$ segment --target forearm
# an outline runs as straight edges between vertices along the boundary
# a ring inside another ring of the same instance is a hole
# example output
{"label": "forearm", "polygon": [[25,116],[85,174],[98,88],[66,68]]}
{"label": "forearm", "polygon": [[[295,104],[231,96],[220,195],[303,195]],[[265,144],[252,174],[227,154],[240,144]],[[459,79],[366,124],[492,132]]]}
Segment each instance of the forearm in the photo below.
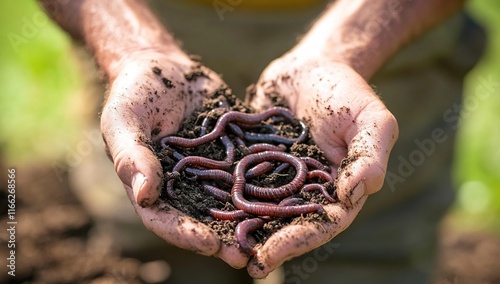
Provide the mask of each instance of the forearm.
{"label": "forearm", "polygon": [[[83,41],[93,54],[98,64],[111,80],[116,76],[121,64],[130,54],[150,49],[166,53],[183,54],[173,38],[166,30],[149,9],[143,0],[114,0],[110,1],[96,0],[71,0],[67,1],[47,0],[39,0],[50,16],[75,39]],[[61,4],[58,2],[66,2]]]}
{"label": "forearm", "polygon": [[352,67],[367,80],[400,48],[408,42],[422,34],[428,29],[451,15],[463,6],[464,0],[342,0],[338,0],[323,14],[302,39],[295,49],[300,53],[319,54],[332,60],[344,62]]}

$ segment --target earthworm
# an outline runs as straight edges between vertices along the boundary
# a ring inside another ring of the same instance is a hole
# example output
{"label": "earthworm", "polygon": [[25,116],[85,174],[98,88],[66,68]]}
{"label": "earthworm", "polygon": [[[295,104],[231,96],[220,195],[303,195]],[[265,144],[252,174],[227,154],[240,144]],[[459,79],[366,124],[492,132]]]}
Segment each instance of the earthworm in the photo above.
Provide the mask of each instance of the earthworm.
{"label": "earthworm", "polygon": [[227,127],[228,127],[231,133],[237,137],[242,138],[244,138],[244,133],[243,131],[237,124],[233,123],[228,123]]}
{"label": "earthworm", "polygon": [[315,183],[311,184],[307,184],[301,189],[306,192],[318,190],[319,191],[325,196],[325,199],[331,203],[335,202],[335,200],[328,192],[325,186],[321,184]]}
{"label": "earthworm", "polygon": [[[310,204],[291,206],[281,207],[277,205],[272,205],[260,202],[251,202],[244,197],[245,185],[246,185],[245,174],[247,168],[250,164],[262,162],[268,160],[276,160],[284,162],[294,161],[291,163],[298,167],[297,174],[289,184],[281,187],[284,192],[296,192],[303,184],[305,180],[306,171],[304,162],[289,154],[281,152],[267,151],[245,156],[238,163],[234,171],[234,183],[231,192],[232,201],[236,208],[240,209],[250,214],[254,215],[278,217],[290,217],[313,212],[323,212],[323,207],[318,204]],[[293,161],[291,157],[295,158]]]}
{"label": "earthworm", "polygon": [[308,172],[307,173],[307,179],[319,178],[325,181],[333,183],[333,179],[331,175],[328,173],[324,171],[320,170],[313,170]]}
{"label": "earthworm", "polygon": [[249,179],[254,178],[258,176],[262,175],[272,170],[273,168],[273,164],[269,162],[265,161],[265,162],[260,163],[246,171],[245,178]]}
{"label": "earthworm", "polygon": [[[317,160],[313,158],[309,157],[300,157],[300,159],[304,161],[308,167],[308,168],[313,169],[321,170],[325,172],[329,173],[331,172],[331,168],[330,167],[323,164]],[[284,163],[279,166],[272,172],[277,173],[281,173],[287,169],[288,169],[289,165],[290,164]]]}
{"label": "earthworm", "polygon": [[220,220],[229,220],[233,221],[240,220],[253,216],[247,213],[242,210],[238,210],[226,211],[214,208],[208,208],[208,213],[213,217]]}
{"label": "earthworm", "polygon": [[207,168],[216,169],[221,169],[225,170],[230,168],[232,164],[225,161],[212,160],[214,159],[207,158],[200,156],[189,156],[182,159],[176,164],[172,170],[173,172],[176,171],[180,171],[186,167],[188,165],[192,165],[199,166]]}
{"label": "earthworm", "polygon": [[233,176],[229,173],[219,169],[202,169],[186,168],[185,171],[190,174],[194,175],[201,179],[208,180],[219,180],[225,183],[229,184],[233,184]]}
{"label": "earthworm", "polygon": [[331,168],[328,166],[323,164],[317,160],[311,157],[300,157],[306,164],[309,168],[325,171],[325,172],[329,173],[331,172]]}
{"label": "earthworm", "polygon": [[235,137],[236,145],[237,143],[238,148],[246,153],[250,152],[249,151],[248,148],[245,143],[243,139],[239,137]]}
{"label": "earthworm", "polygon": [[228,164],[232,164],[234,162],[235,152],[235,146],[226,134],[221,137],[221,142],[222,142],[226,149],[226,157],[224,161],[228,163]]}
{"label": "earthworm", "polygon": [[[201,166],[207,168],[216,169],[214,168],[223,169],[228,169],[231,165],[224,161],[219,161],[199,156],[189,156],[182,159],[176,164],[172,170],[172,173],[177,173],[188,165],[192,165]],[[166,188],[167,197],[174,199],[176,198],[174,191],[174,185],[175,179],[170,177],[167,181],[165,188]],[[221,170],[219,170],[222,172],[227,173]]]}
{"label": "earthworm", "polygon": [[206,193],[211,195],[216,199],[223,202],[227,202],[231,200],[231,197],[229,192],[223,190],[218,188],[218,187],[210,185],[205,183],[202,186],[203,189]]}
{"label": "earthworm", "polygon": [[256,123],[258,124],[252,124],[238,123],[238,126],[241,128],[248,130],[254,129],[258,129],[258,131],[266,130],[270,133],[276,133],[277,129],[272,125],[268,124]]}
{"label": "earthworm", "polygon": [[280,151],[282,152],[286,150],[287,149],[283,149],[283,147],[278,146],[266,143],[258,143],[249,146],[248,149],[251,153],[254,153],[266,151]]}
{"label": "earthworm", "polygon": [[273,172],[273,173],[277,174],[281,174],[282,173],[290,167],[290,164],[286,163],[283,163],[278,166],[277,166]]}
{"label": "earthworm", "polygon": [[249,233],[258,229],[262,227],[266,223],[272,219],[265,218],[267,219],[261,218],[253,218],[247,219],[242,221],[236,226],[234,235],[237,241],[240,246],[241,250],[250,255],[254,255],[255,256],[257,252],[250,243],[248,239],[248,235]]}
{"label": "earthworm", "polygon": [[238,176],[238,169],[244,168],[246,173],[246,167],[251,164],[258,163],[271,160],[271,161],[275,160],[288,163],[294,166],[296,170],[296,175],[289,183],[275,188],[262,187],[248,184],[245,188],[245,193],[252,196],[260,198],[269,199],[282,198],[291,195],[300,190],[300,189],[304,183],[307,176],[307,167],[303,161],[292,155],[287,153],[275,151],[265,151],[246,156],[238,162],[234,174],[236,180]]}
{"label": "earthworm", "polygon": [[303,202],[303,199],[295,197],[290,196],[286,198],[285,198],[279,202],[278,206],[290,206],[297,205]]}
{"label": "earthworm", "polygon": [[214,128],[211,132],[200,137],[194,138],[193,139],[174,136],[168,136],[163,138],[160,142],[163,147],[167,145],[179,146],[185,148],[192,148],[214,140],[221,135],[226,125],[232,122],[253,123],[257,123],[270,117],[280,115],[284,117],[293,124],[295,121],[292,114],[286,108],[280,107],[273,107],[261,113],[255,114],[251,114],[232,111],[227,112],[220,116]]}
{"label": "earthworm", "polygon": [[295,143],[301,143],[307,139],[308,129],[307,125],[304,122],[300,121],[299,122],[302,128],[301,134],[296,138],[288,138],[275,134],[268,134],[252,133],[248,133],[250,132],[245,133],[245,139],[252,142],[257,142],[276,143],[280,144],[291,145]]}
{"label": "earthworm", "polygon": [[207,133],[207,129],[211,119],[212,119],[216,116],[219,116],[226,111],[227,111],[227,109],[223,107],[219,107],[219,108],[212,109],[206,116],[202,122],[200,132],[200,136],[202,136],[206,134]]}
{"label": "earthworm", "polygon": [[184,158],[185,156],[174,150],[169,147],[165,147],[165,149],[164,150],[167,155],[170,156],[174,157],[175,159],[180,160]]}
{"label": "earthworm", "polygon": [[[186,168],[185,171],[189,173],[202,179],[219,180],[231,185],[234,183],[234,179],[232,175],[225,171],[217,169],[203,169]],[[245,178],[253,178],[262,174],[268,170],[269,165],[272,166],[272,164],[268,162],[262,162],[245,173]],[[246,186],[252,186],[251,184]]]}

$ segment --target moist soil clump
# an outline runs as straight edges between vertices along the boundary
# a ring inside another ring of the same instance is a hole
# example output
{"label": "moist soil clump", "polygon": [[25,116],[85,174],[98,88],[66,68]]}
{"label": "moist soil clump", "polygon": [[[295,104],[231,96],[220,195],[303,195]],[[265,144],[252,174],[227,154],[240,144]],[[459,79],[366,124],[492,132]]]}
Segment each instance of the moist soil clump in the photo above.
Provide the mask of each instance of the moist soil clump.
{"label": "moist soil clump", "polygon": [[[225,244],[234,244],[236,240],[234,234],[235,228],[239,221],[221,220],[215,219],[207,213],[208,209],[213,208],[229,211],[238,209],[230,202],[225,202],[218,200],[204,191],[201,183],[192,176],[184,171],[180,171],[180,175],[175,181],[174,192],[177,197],[173,199],[167,197],[164,190],[160,197],[160,202],[165,202],[177,209],[211,227]],[[205,99],[201,107],[184,121],[175,136],[193,139],[199,137],[202,130],[202,123],[207,116],[213,123],[205,133],[209,133],[220,115],[228,110],[246,113],[256,113],[250,106],[234,96],[229,89],[220,89],[213,95]],[[225,146],[221,143],[219,139],[189,149],[172,146],[163,147],[157,146],[157,155],[161,161],[165,177],[164,183],[171,177],[173,168],[178,161],[171,155],[172,151],[176,151],[184,156],[200,156],[220,161],[224,160],[226,156]],[[258,243],[263,243],[275,232],[288,224],[297,224],[305,222],[324,222],[329,220],[325,213],[308,213],[296,217],[282,218],[275,218],[271,221],[266,223],[263,228],[251,233]],[[297,157],[311,157],[325,165],[329,165],[322,152],[308,133],[304,142],[294,144],[288,148],[287,152]],[[286,171],[278,173],[267,173],[251,180],[252,184],[264,187],[275,187],[289,183],[296,174],[294,167],[289,167]],[[300,125],[292,125],[284,121],[273,121],[269,119],[265,124],[272,124],[273,128],[277,130],[275,134],[289,138],[298,138],[302,130]],[[330,204],[319,191],[300,191],[291,196],[302,199],[304,204],[309,203]],[[235,161],[232,168],[249,151],[239,147],[235,147]],[[328,190],[337,203],[334,185],[330,184]],[[251,131],[265,134],[270,132],[268,128],[264,127]],[[235,137],[228,133],[229,138],[234,141]],[[324,183],[316,179],[313,179],[319,183]],[[215,109],[221,109],[221,111],[212,111]],[[276,105],[283,106],[282,102]]]}

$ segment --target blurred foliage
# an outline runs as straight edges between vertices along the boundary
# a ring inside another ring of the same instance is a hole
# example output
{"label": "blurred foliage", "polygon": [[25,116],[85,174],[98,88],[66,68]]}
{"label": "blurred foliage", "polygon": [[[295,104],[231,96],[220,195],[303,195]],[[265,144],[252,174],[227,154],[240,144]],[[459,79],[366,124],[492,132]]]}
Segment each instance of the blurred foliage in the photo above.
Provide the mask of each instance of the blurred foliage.
{"label": "blurred foliage", "polygon": [[500,232],[500,129],[498,125],[500,118],[500,1],[492,0],[477,0],[469,2],[468,9],[471,14],[486,30],[488,34],[488,43],[486,51],[480,62],[468,75],[465,84],[464,111],[457,143],[455,178],[458,188],[457,203],[454,211],[457,224],[464,225],[468,227],[487,228]]}
{"label": "blurred foliage", "polygon": [[[82,134],[82,105],[85,101],[83,97],[85,83],[80,77],[82,73],[69,38],[45,16],[35,1],[0,1],[0,79],[0,151],[8,164],[17,164],[45,159],[50,160],[60,158],[71,150],[69,145],[74,145]],[[489,34],[489,44],[485,55],[479,64],[467,77],[465,99],[477,99],[478,104],[468,107],[461,125],[457,147],[455,174],[458,191],[457,203],[453,211],[454,220],[461,226],[486,228],[500,231],[500,150],[500,133],[498,125],[500,118],[500,39],[500,1],[492,0],[473,0],[468,4],[468,9],[476,19],[485,27]],[[492,77],[491,89],[480,88],[481,84]]]}
{"label": "blurred foliage", "polygon": [[79,64],[74,55],[69,38],[50,20],[46,16],[35,1],[0,1],[0,34],[2,39],[0,43],[0,78],[2,78],[0,89],[0,150],[10,164],[16,164],[33,161],[35,159],[50,159],[57,158],[79,135],[78,105],[82,83],[80,79]]}

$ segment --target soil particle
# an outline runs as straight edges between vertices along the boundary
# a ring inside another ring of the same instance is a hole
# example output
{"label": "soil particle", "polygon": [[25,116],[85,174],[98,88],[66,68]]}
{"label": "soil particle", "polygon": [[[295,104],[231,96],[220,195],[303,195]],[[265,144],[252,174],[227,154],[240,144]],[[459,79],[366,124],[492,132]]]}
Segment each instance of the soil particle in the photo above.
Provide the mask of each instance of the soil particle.
{"label": "soil particle", "polygon": [[159,67],[155,66],[151,68],[153,69],[152,70],[154,74],[159,75],[160,75],[162,71]]}
{"label": "soil particle", "polygon": [[164,77],[162,77],[162,81],[167,88],[170,89],[175,87],[171,80],[168,79]]}
{"label": "soil particle", "polygon": [[195,66],[190,72],[184,75],[185,79],[190,82],[195,80],[200,77],[203,77],[208,78],[208,74],[207,76],[201,69],[200,66]]}

